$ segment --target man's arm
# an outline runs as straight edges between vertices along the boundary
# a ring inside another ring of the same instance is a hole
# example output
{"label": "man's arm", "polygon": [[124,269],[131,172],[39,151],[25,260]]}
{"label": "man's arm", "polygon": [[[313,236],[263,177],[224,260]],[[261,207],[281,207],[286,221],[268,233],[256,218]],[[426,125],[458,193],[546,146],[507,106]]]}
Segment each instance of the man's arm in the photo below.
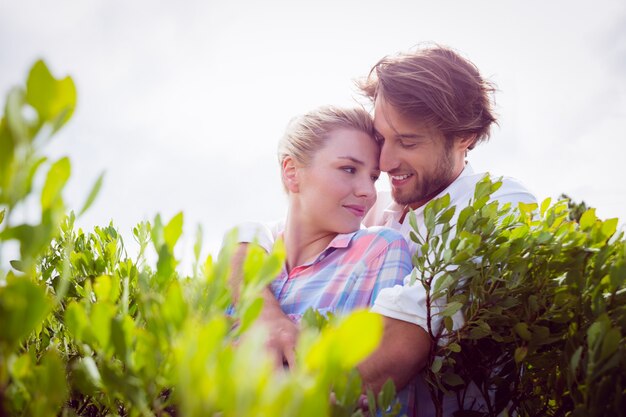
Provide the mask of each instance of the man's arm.
{"label": "man's arm", "polygon": [[[275,356],[277,364],[281,367],[285,362],[291,367],[295,365],[295,357],[294,353],[298,335],[298,327],[284,313],[272,292],[267,287],[262,290],[263,307],[257,323],[265,326],[269,332],[268,340],[266,346]],[[250,243],[239,243],[231,259],[231,273],[229,280],[233,293],[233,299],[236,304],[238,300],[238,293],[243,277],[243,266]]]}
{"label": "man's arm", "polygon": [[397,390],[404,388],[426,364],[430,350],[431,341],[426,331],[418,325],[408,322],[387,317],[384,317],[384,329],[381,343],[375,351],[357,366],[366,387],[378,392],[390,377],[393,381]]}

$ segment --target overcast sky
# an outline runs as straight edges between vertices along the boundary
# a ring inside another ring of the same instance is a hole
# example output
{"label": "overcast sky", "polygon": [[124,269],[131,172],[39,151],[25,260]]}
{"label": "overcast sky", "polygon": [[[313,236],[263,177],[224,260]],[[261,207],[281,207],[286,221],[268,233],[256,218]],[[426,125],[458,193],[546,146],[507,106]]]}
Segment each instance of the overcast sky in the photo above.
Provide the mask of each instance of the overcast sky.
{"label": "overcast sky", "polygon": [[[74,168],[67,195],[70,206],[78,210],[99,172],[106,171],[105,183],[97,202],[79,223],[85,227],[107,224],[112,218],[129,243],[132,225],[161,213],[166,219],[184,210],[186,240],[192,241],[196,224],[204,226],[206,251],[215,252],[225,230],[240,221],[282,218],[287,204],[280,185],[275,149],[284,127],[292,116],[323,104],[351,105],[361,101],[353,85],[382,57],[428,41],[449,45],[470,59],[499,87],[496,98],[500,122],[490,141],[471,152],[468,158],[476,170],[517,177],[541,199],[566,193],[597,208],[600,217],[626,219],[626,186],[624,164],[626,129],[626,4],[623,0],[489,1],[280,1],[175,1],[133,0],[69,1],[0,0],[0,91],[2,103],[10,86],[24,81],[31,64],[42,57],[56,76],[72,75],[78,87],[79,103],[73,119],[49,147],[52,156],[70,155]],[[384,175],[379,182],[380,188],[388,188]],[[192,257],[184,244],[181,256]]]}

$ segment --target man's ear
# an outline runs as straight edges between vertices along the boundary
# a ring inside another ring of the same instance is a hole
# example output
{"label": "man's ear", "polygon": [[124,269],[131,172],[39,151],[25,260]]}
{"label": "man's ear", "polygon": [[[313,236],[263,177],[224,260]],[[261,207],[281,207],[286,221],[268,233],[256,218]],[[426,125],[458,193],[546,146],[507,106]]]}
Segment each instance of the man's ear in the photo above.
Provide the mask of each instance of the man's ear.
{"label": "man's ear", "polygon": [[459,148],[457,149],[461,150],[466,153],[468,150],[472,148],[476,140],[477,136],[475,133],[458,137],[456,140],[456,144],[455,145]]}
{"label": "man's ear", "polygon": [[282,162],[282,179],[285,186],[289,192],[293,193],[297,193],[299,190],[298,173],[298,169],[295,162],[292,157],[286,156]]}

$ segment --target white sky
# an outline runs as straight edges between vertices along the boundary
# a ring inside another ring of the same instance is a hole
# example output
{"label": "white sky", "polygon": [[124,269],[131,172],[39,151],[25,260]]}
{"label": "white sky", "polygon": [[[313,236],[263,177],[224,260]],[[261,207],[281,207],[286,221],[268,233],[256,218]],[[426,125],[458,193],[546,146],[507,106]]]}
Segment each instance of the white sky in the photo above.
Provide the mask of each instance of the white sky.
{"label": "white sky", "polygon": [[[405,50],[421,42],[433,41],[451,46],[470,58],[499,88],[496,98],[501,127],[494,130],[491,141],[470,152],[469,159],[476,170],[517,177],[541,199],[566,193],[597,208],[600,217],[626,219],[626,185],[624,171],[626,116],[626,4],[623,0],[489,1],[295,1],[183,1],[125,0],[73,1],[0,0],[0,101],[12,85],[23,82],[33,61],[43,57],[57,77],[71,74],[78,86],[79,104],[72,121],[48,148],[53,156],[70,155],[74,168],[67,195],[71,207],[78,210],[100,171],[106,171],[105,183],[97,202],[79,223],[87,228],[113,220],[132,247],[131,226],[160,212],[167,219],[182,209],[185,214],[185,239],[181,255],[191,258],[189,247],[197,224],[202,224],[205,232],[205,251],[216,252],[224,232],[239,221],[268,220],[283,217],[286,205],[279,180],[275,149],[282,130],[292,116],[322,104],[350,105],[359,100],[352,80],[364,76],[382,56]],[[384,189],[386,176],[378,184]]]}

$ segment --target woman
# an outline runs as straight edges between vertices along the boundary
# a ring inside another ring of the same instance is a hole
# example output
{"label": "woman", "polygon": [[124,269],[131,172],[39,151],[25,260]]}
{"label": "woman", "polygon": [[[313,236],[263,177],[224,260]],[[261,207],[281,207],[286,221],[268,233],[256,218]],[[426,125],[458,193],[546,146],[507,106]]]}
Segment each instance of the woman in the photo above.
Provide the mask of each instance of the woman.
{"label": "woman", "polygon": [[374,138],[372,122],[368,113],[361,109],[343,109],[332,107],[322,107],[292,120],[279,144],[278,153],[283,183],[288,196],[288,214],[281,233],[286,249],[286,262],[279,276],[269,285],[284,312],[296,323],[310,306],[322,312],[342,313],[371,306],[380,289],[402,283],[403,279],[412,269],[411,260],[406,241],[398,232],[382,227],[361,229],[361,221],[376,200],[375,182],[380,174],[378,163],[380,149]]}

